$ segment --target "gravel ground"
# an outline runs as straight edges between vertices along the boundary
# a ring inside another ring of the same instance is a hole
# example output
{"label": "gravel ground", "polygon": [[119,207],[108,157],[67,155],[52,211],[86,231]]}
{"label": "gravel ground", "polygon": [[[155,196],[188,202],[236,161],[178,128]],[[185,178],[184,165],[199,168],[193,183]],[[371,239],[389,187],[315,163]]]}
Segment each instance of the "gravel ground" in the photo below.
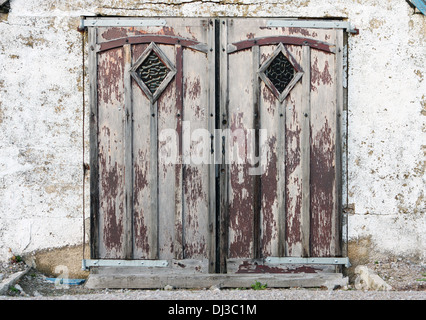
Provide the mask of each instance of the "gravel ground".
{"label": "gravel ground", "polygon": [[89,294],[74,294],[64,293],[53,296],[23,297],[11,297],[1,296],[0,300],[13,300],[20,299],[43,300],[426,300],[426,293],[423,291],[391,291],[387,292],[373,291],[343,290],[331,290],[305,289],[298,288],[296,289],[283,289],[249,290],[176,290],[169,291],[161,290],[105,290],[101,292]]}
{"label": "gravel ground", "polygon": [[367,267],[371,270],[375,272],[395,290],[400,291],[421,291],[425,292],[426,288],[426,265],[413,263],[409,260],[404,260],[400,259],[394,260],[388,259],[390,260],[377,261],[367,264]]}
{"label": "gravel ground", "polygon": [[288,289],[268,289],[263,290],[241,289],[223,289],[213,288],[202,290],[115,290],[107,289],[99,290],[87,289],[82,285],[71,285],[67,288],[57,288],[52,281],[48,281],[46,276],[33,269],[29,269],[23,262],[3,263],[0,269],[0,277],[5,278],[13,273],[24,270],[29,270],[4,296],[0,296],[0,300],[16,300],[20,299],[31,300],[426,300],[426,266],[400,260],[392,261],[374,261],[367,266],[393,287],[393,290],[385,292],[381,291],[371,291],[355,290],[352,285],[335,290],[294,288]]}
{"label": "gravel ground", "polygon": [[6,262],[0,263],[0,281],[7,278],[8,277],[14,273],[22,271],[28,269],[27,265],[23,262],[19,261],[20,262]]}

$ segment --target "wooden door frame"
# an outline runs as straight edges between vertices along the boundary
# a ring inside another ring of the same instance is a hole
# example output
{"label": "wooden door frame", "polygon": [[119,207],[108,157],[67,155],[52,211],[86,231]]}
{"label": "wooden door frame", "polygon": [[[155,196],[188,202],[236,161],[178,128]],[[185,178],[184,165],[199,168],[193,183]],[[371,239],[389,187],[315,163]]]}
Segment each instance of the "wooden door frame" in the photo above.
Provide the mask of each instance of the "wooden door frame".
{"label": "wooden door frame", "polygon": [[[97,30],[96,26],[88,28],[89,50],[90,118],[90,199],[91,224],[90,237],[91,259],[98,259],[99,237],[99,200],[98,129],[97,78],[97,60],[97,53],[115,46],[125,45],[126,39],[120,39],[100,46],[96,44]],[[252,40],[243,41],[239,44],[233,44],[236,48],[230,47],[226,38],[226,19],[217,19],[209,18],[213,22],[215,37],[210,37],[213,41],[207,46],[214,49],[210,57],[209,69],[218,71],[215,78],[210,77],[210,86],[215,87],[215,94],[210,96],[210,102],[213,107],[209,129],[212,133],[214,128],[225,129],[228,117],[227,98],[220,93],[227,85],[227,66],[219,62],[234,50],[241,50],[245,46],[250,46],[254,44]],[[209,198],[210,208],[211,226],[213,230],[210,251],[210,256],[215,257],[216,265],[209,272],[226,272],[226,257],[225,252],[226,241],[220,240],[226,237],[228,201],[227,197],[229,176],[226,164],[210,165],[209,176],[216,188],[210,188]],[[336,171],[339,175],[336,179],[336,188],[338,192],[336,205],[339,219],[338,224],[341,256],[347,256],[347,249],[344,245],[344,241],[347,236],[347,218],[342,209],[343,165],[342,167],[343,147],[342,140],[347,132],[347,122],[343,126],[342,119],[347,111],[347,86],[344,82],[348,78],[344,74],[344,60],[343,53],[347,46],[347,34],[342,32],[338,39],[339,43],[336,53],[338,57],[337,61],[340,71],[336,76],[342,85],[337,84],[337,94],[339,98],[336,106],[337,110],[336,155]],[[166,42],[184,45],[200,50],[209,49],[186,39],[179,39],[171,36]],[[330,50],[321,42],[309,40],[305,45],[322,50]],[[307,39],[293,37],[294,39],[287,38],[295,44]],[[261,41],[285,41],[277,38]],[[136,43],[142,39],[131,39]],[[216,149],[221,143],[216,141]]]}

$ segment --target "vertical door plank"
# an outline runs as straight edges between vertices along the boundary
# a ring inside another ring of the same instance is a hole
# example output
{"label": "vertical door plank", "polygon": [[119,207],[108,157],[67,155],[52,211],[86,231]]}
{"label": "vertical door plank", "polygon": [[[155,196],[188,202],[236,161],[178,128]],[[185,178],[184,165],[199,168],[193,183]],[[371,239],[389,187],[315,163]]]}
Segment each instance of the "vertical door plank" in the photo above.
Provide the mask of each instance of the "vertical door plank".
{"label": "vertical door plank", "polygon": [[174,259],[183,259],[183,158],[182,154],[183,150],[183,138],[182,121],[184,120],[183,105],[183,92],[184,88],[183,83],[183,46],[177,46],[176,51],[176,88],[176,132],[178,136],[177,147],[177,161],[175,167],[175,190],[174,194],[175,202],[174,233],[175,231],[174,240]]}
{"label": "vertical door plank", "polygon": [[253,257],[254,239],[254,232],[253,225],[254,221],[253,198],[253,180],[249,173],[251,166],[247,161],[247,143],[246,138],[249,131],[253,125],[254,112],[253,107],[253,87],[252,83],[253,79],[251,63],[252,63],[252,56],[251,51],[247,50],[228,56],[229,77],[230,81],[228,86],[229,94],[228,116],[229,126],[229,134],[226,147],[229,154],[229,189],[228,193],[229,199],[229,258],[242,258]]}
{"label": "vertical door plank", "polygon": [[260,160],[261,151],[260,153],[261,146],[260,143],[260,110],[259,93],[260,79],[258,74],[258,70],[260,66],[260,46],[252,46],[252,87],[253,111],[254,113],[252,131],[248,132],[246,139],[247,147],[247,161],[252,164],[251,172],[248,173],[252,175],[253,185],[253,256],[255,258],[260,258],[261,256],[260,240],[261,220],[261,193],[262,191],[261,184],[262,164]]}
{"label": "vertical door plank", "polygon": [[[336,53],[335,57],[336,61],[335,71],[336,87],[336,137],[335,141],[336,147],[336,164],[335,168],[336,174],[336,189],[335,214],[336,214],[334,231],[335,235],[335,244],[336,248],[335,253],[336,256],[341,256],[343,251],[342,244],[343,244],[342,237],[343,232],[342,228],[343,222],[342,188],[343,181],[342,177],[343,173],[342,149],[343,149],[342,139],[344,130],[343,131],[344,95],[344,82],[343,77],[344,68],[343,64],[344,42],[344,31],[340,29],[336,31]],[[348,254],[345,251],[345,256]]]}
{"label": "vertical door plank", "polygon": [[183,102],[186,128],[188,132],[184,136],[183,147],[185,156],[184,157],[185,164],[183,185],[184,199],[184,217],[183,221],[184,227],[184,258],[200,259],[208,258],[209,218],[209,173],[210,149],[211,145],[210,140],[210,134],[207,129],[209,120],[208,113],[209,96],[208,95],[208,66],[207,55],[185,48],[183,57],[184,91]]}
{"label": "vertical door plank", "polygon": [[[336,198],[336,174],[335,170],[336,162],[336,138],[336,102],[335,55],[313,50],[311,52],[311,123],[310,168],[311,224],[310,228],[311,250],[311,256],[331,256],[335,255],[335,240],[334,225],[336,217],[336,210],[335,206]],[[334,34],[332,34],[333,38],[328,40],[334,43]]]}
{"label": "vertical door plank", "polygon": [[216,74],[215,45],[216,47],[215,23],[213,19],[209,19],[208,22],[207,36],[208,50],[207,56],[208,64],[208,110],[207,114],[208,120],[208,129],[211,135],[211,144],[209,168],[209,179],[208,186],[209,198],[208,202],[209,208],[209,237],[208,241],[209,251],[209,272],[212,273],[216,271],[217,258],[216,253],[216,232],[218,225],[216,222],[216,178],[215,149],[214,135],[216,127],[216,92],[215,88],[216,82]]}
{"label": "vertical door plank", "polygon": [[99,170],[98,147],[98,109],[97,76],[98,78],[97,69],[98,67],[97,54],[95,50],[97,34],[97,28],[89,28],[88,31],[89,55],[89,70],[90,92],[90,162],[91,166],[90,175],[90,213],[91,217],[90,234],[90,243],[91,253],[90,255],[92,259],[99,259],[99,245],[100,241],[99,236],[99,206],[100,202],[99,195]]}
{"label": "vertical door plank", "polygon": [[272,246],[275,250],[271,251],[271,255],[279,257],[285,256],[286,248],[286,213],[286,205],[287,201],[286,188],[286,170],[287,172],[286,163],[287,154],[286,145],[287,147],[286,138],[287,106],[290,100],[289,101],[289,95],[283,102],[278,104],[278,108],[276,116],[277,126],[277,192],[277,213],[275,214],[277,221],[277,236],[275,242],[277,243]]}
{"label": "vertical door plank", "polygon": [[[176,90],[176,81],[174,78],[167,86],[160,96],[157,101],[157,106],[158,118],[157,123],[158,127],[157,131],[158,139],[158,200],[158,243],[159,259],[174,259],[175,216],[175,179],[176,177],[175,166],[177,154],[177,146],[178,138],[176,134],[176,119],[177,115]],[[163,45],[157,45],[176,67],[176,50],[175,46]]]}
{"label": "vertical door plank", "polygon": [[124,258],[124,230],[126,205],[125,200],[125,177],[124,142],[124,121],[125,117],[124,98],[124,87],[123,78],[124,64],[123,47],[100,54],[98,61],[98,97],[99,119],[99,175],[100,219],[99,223],[101,240],[99,244],[100,258]]}
{"label": "vertical door plank", "polygon": [[[283,113],[282,103],[275,97],[270,89],[262,81],[260,89],[260,128],[266,131],[266,137],[261,145],[261,153],[264,162],[261,177],[262,192],[261,195],[261,230],[257,231],[261,233],[261,240],[262,254],[264,257],[269,256],[278,256],[279,210],[279,197],[282,202],[282,196],[278,197],[278,187],[279,181],[284,182],[283,177],[278,176],[282,173],[279,169],[279,164],[281,156],[279,151],[283,149],[284,135],[279,132],[285,133],[281,121],[284,117],[279,116]],[[261,47],[261,65],[275,50],[276,46],[268,46],[266,47]]]}
{"label": "vertical door plank", "polygon": [[[286,206],[286,255],[299,257],[303,255],[302,232],[303,225],[302,216],[302,160],[303,144],[302,139],[304,130],[303,125],[304,121],[303,104],[304,94],[309,96],[309,92],[304,90],[304,84],[309,80],[309,61],[304,61],[303,48],[298,46],[288,46],[288,50],[303,69],[304,73],[301,79],[290,92],[286,100],[286,117],[285,144],[286,156],[285,160],[286,172],[285,182]],[[308,139],[309,137],[309,127],[308,130]],[[308,69],[307,73],[305,69]]]}
{"label": "vertical door plank", "polygon": [[131,46],[127,44],[123,46],[124,62],[124,106],[125,110],[124,129],[124,147],[125,169],[125,203],[126,205],[124,221],[124,258],[129,259],[133,258],[132,254],[133,222],[133,162],[132,137],[132,119],[133,115],[132,106],[132,94],[130,70],[132,65]]}
{"label": "vertical door plank", "polygon": [[310,102],[311,82],[311,50],[309,46],[302,46],[302,67],[305,72],[304,77],[302,80],[303,89],[302,96],[302,111],[300,115],[302,118],[301,146],[302,146],[301,152],[302,170],[302,200],[301,223],[302,226],[301,231],[301,236],[302,250],[301,255],[305,257],[310,256],[310,243],[309,245],[310,237],[310,130],[311,108]]}
{"label": "vertical door plank", "polygon": [[[137,83],[132,79],[133,117],[133,150],[134,154],[133,161],[134,189],[133,201],[134,203],[134,216],[133,220],[134,226],[134,238],[133,242],[134,250],[134,259],[150,259],[151,246],[149,240],[150,231],[152,226],[150,213],[151,211],[151,183],[151,162],[150,157],[151,153],[151,137],[149,133],[151,118],[150,102],[139,87]],[[147,47],[149,45],[137,45],[132,47],[133,53],[133,63],[137,60]]]}
{"label": "vertical door plank", "polygon": [[[220,272],[226,272],[226,261],[229,255],[228,249],[229,247],[229,172],[227,162],[223,153],[223,145],[224,141],[222,136],[216,136],[219,141],[215,144],[220,151],[219,152],[221,161],[218,169],[219,179],[219,190],[220,194],[219,199],[220,204],[219,205],[220,214],[219,221],[220,260],[219,265]],[[228,128],[228,74],[228,55],[226,51],[228,40],[228,34],[227,19],[220,19],[216,21],[219,25],[215,29],[216,36],[220,39],[220,43],[216,47],[216,54],[220,62],[219,71],[219,77],[217,77],[217,86],[220,92],[219,101],[219,113],[217,116],[216,114],[218,126],[222,131]]]}
{"label": "vertical door plank", "polygon": [[153,102],[155,103],[150,103],[150,111],[151,115],[149,128],[150,140],[150,156],[149,154],[150,162],[150,196],[151,204],[150,209],[150,231],[148,239],[150,246],[150,259],[158,259],[159,236],[158,231],[159,231],[158,226],[159,213],[158,210],[158,109],[157,102]]}

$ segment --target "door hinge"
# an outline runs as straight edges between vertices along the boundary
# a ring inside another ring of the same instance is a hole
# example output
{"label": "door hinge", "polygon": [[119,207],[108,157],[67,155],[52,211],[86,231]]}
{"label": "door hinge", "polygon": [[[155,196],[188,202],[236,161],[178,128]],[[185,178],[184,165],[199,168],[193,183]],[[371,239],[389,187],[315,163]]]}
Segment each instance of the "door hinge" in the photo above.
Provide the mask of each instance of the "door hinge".
{"label": "door hinge", "polygon": [[266,23],[267,27],[287,27],[308,28],[331,29],[343,29],[352,34],[359,34],[359,30],[353,27],[349,21],[333,20],[299,20],[277,19],[272,20],[268,20]]}
{"label": "door hinge", "polygon": [[82,270],[87,270],[91,267],[168,267],[169,265],[168,260],[133,260],[99,259],[82,259]]}
{"label": "door hinge", "polygon": [[135,27],[158,26],[166,26],[168,22],[164,19],[152,19],[130,18],[116,18],[94,17],[82,17],[80,21],[79,30],[83,30],[87,27]]}
{"label": "door hinge", "polygon": [[265,263],[270,264],[314,264],[337,265],[345,265],[345,267],[350,267],[351,265],[348,257],[311,257],[307,258],[299,257],[268,257],[265,259]]}

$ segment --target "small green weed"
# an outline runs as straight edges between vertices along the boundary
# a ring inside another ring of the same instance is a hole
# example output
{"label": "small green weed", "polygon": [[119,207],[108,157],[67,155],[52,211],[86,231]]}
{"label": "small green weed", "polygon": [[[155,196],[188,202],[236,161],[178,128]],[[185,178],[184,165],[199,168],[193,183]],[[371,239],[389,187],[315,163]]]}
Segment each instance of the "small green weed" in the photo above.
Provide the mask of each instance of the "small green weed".
{"label": "small green weed", "polygon": [[267,284],[263,284],[260,282],[256,281],[255,284],[251,285],[251,288],[254,290],[265,290],[267,288]]}
{"label": "small green weed", "polygon": [[422,273],[423,278],[416,279],[416,281],[426,281],[426,273]]}
{"label": "small green weed", "polygon": [[18,255],[13,255],[10,259],[11,262],[14,263],[19,263],[23,261],[22,257]]}
{"label": "small green weed", "polygon": [[11,292],[15,293],[19,293],[20,291],[16,288],[14,286],[10,286],[9,289]]}

